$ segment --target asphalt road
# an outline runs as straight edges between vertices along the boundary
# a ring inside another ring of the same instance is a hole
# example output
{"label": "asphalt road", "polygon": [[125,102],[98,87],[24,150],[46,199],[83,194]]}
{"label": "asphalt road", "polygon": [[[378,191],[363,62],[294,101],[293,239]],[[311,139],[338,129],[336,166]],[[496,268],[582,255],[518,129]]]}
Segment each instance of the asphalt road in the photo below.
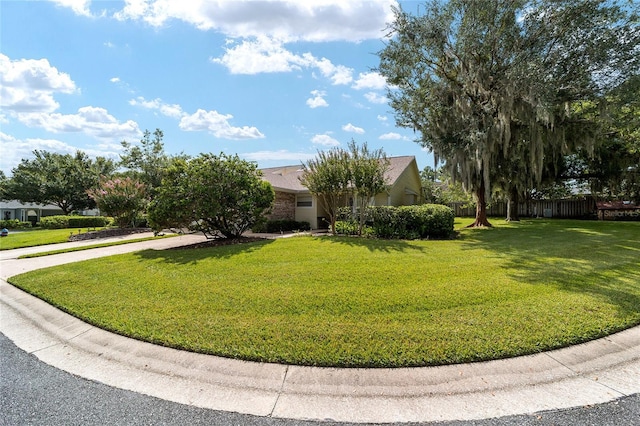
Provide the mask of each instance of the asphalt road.
{"label": "asphalt road", "polygon": [[[329,426],[339,424],[330,421],[322,422],[311,422],[261,417],[203,409],[166,401],[136,393],[111,387],[74,376],[43,363],[33,356],[16,347],[7,337],[0,333],[0,425],[188,425],[307,426],[316,425]],[[628,425],[640,425],[640,393],[605,404],[566,410],[469,422],[424,423],[451,426],[556,425],[609,425],[613,426]]]}

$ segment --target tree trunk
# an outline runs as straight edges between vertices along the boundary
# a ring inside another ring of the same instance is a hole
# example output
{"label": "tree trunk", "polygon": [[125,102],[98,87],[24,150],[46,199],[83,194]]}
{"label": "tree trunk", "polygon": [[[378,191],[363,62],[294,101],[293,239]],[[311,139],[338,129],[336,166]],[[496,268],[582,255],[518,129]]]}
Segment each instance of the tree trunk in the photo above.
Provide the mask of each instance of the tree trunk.
{"label": "tree trunk", "polygon": [[519,198],[517,190],[515,187],[512,187],[509,192],[509,195],[507,205],[507,214],[506,221],[519,221],[518,207],[519,203]]}
{"label": "tree trunk", "polygon": [[486,204],[485,191],[485,186],[483,182],[476,191],[476,214],[475,221],[467,227],[492,227],[491,223],[487,220]]}

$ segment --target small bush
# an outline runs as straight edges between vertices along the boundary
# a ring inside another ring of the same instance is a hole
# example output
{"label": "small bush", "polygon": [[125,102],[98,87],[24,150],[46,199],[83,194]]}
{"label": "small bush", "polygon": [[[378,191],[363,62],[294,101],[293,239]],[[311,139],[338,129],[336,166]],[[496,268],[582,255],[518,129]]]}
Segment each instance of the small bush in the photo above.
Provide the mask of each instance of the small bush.
{"label": "small bush", "polygon": [[101,216],[69,216],[60,215],[56,216],[50,216],[42,217],[39,224],[42,228],[49,229],[80,228],[87,228],[104,227],[110,224],[111,220],[110,218]]}
{"label": "small bush", "polygon": [[354,221],[350,220],[340,220],[336,221],[335,228],[336,234],[345,235],[358,235],[359,231],[358,223]]}
{"label": "small bush", "polygon": [[310,230],[310,223],[305,221],[298,221],[287,219],[283,219],[281,220],[271,220],[264,223],[259,226],[252,228],[253,232],[262,233],[275,233],[295,231],[306,231]]}
{"label": "small bush", "polygon": [[[352,235],[356,236],[359,235],[359,226],[358,221],[354,220],[342,220],[336,221],[336,235]],[[362,232],[361,236],[366,237],[371,237],[375,235],[371,226],[363,225]]]}
{"label": "small bush", "polygon": [[24,222],[20,221],[17,219],[13,219],[9,220],[0,220],[0,228],[4,229],[5,228],[9,230],[15,230],[28,229],[32,227],[32,226],[31,222]]}
{"label": "small bush", "polygon": [[135,227],[140,228],[147,228],[149,227],[148,220],[146,215],[142,215],[144,216],[138,216],[135,220]]}
{"label": "small bush", "polygon": [[381,238],[414,239],[435,237],[436,238],[447,238],[453,233],[455,216],[452,209],[443,205],[425,204],[426,205],[406,206],[397,207],[389,206],[372,207],[370,213],[372,221],[372,226],[374,234]]}

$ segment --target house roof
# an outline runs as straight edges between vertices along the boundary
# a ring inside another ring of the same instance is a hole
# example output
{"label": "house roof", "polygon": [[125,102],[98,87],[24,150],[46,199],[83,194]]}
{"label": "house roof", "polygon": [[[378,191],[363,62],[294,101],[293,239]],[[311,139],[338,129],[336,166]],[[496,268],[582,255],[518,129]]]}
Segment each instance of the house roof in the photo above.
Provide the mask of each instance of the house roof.
{"label": "house roof", "polygon": [[[302,164],[293,166],[287,166],[261,169],[264,179],[270,183],[274,189],[292,192],[308,192],[307,188],[302,185],[299,178],[302,176],[303,170]],[[400,156],[398,157],[389,157],[389,167],[385,175],[389,185],[393,186],[401,175],[415,160],[415,156]]]}
{"label": "house roof", "polygon": [[304,192],[308,189],[302,185],[299,178],[302,176],[303,169],[301,164],[296,166],[289,166],[261,169],[264,179],[270,183],[274,189],[296,192]]}
{"label": "house roof", "polygon": [[19,201],[15,200],[4,200],[0,202],[0,208],[9,210],[20,209],[31,209],[35,208],[38,209],[57,210],[61,211],[60,207],[56,206],[57,205],[49,204],[45,205],[36,203],[23,203]]}

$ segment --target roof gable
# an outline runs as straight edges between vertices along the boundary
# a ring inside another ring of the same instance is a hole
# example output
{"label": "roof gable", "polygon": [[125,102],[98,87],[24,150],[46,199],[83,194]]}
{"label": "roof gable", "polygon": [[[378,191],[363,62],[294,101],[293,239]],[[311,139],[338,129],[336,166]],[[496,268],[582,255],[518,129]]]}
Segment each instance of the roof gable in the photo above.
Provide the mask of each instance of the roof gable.
{"label": "roof gable", "polygon": [[[303,173],[303,169],[302,165],[297,165],[293,166],[287,166],[261,169],[264,179],[270,183],[274,189],[289,192],[308,192],[307,188],[301,184],[300,179]],[[389,163],[389,168],[385,174],[386,180],[388,185],[393,186],[404,172],[415,163],[415,156],[401,156],[399,157],[388,157]],[[415,166],[417,171],[417,164]]]}

